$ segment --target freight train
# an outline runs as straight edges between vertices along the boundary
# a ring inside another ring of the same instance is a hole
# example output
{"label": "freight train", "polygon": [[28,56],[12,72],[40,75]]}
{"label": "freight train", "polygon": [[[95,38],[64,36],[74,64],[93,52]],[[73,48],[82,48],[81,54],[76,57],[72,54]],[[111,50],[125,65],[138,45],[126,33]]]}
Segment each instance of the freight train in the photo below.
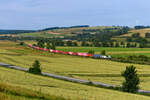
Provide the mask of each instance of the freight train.
{"label": "freight train", "polygon": [[48,52],[61,54],[70,55],[76,56],[89,57],[99,59],[111,59],[111,56],[102,55],[96,54],[80,53],[81,52],[68,52],[57,50],[48,49],[44,48],[39,48],[38,46],[34,46],[30,44],[29,46],[28,44],[29,47],[37,50],[47,51]]}

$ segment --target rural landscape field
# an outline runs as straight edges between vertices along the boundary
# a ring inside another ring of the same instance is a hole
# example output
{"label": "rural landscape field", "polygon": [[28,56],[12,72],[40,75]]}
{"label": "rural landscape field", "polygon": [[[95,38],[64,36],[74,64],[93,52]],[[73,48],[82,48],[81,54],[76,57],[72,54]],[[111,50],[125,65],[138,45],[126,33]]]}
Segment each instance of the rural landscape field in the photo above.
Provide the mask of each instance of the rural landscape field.
{"label": "rural landscape field", "polygon": [[52,0],[2,0],[0,3],[0,67],[0,100],[150,100],[150,24],[150,14],[148,13],[150,9],[150,1],[146,0],[108,0]]}
{"label": "rural landscape field", "polygon": [[[84,57],[71,56],[67,55],[56,54],[33,49],[25,46],[19,45],[19,42],[8,41],[6,40],[4,41],[0,41],[0,54],[1,54],[0,58],[0,62],[2,62],[22,67],[27,68],[31,67],[34,60],[39,60],[41,64],[42,71],[55,74],[72,77],[75,78],[88,80],[93,81],[106,83],[114,85],[120,86],[121,84],[124,80],[122,76],[121,77],[121,72],[125,70],[126,66],[131,65],[130,63],[126,63],[116,62],[108,60],[88,58]],[[0,79],[3,83],[8,84],[12,86],[18,86],[22,88],[34,90],[32,91],[41,91],[41,93],[45,94],[49,94],[53,96],[56,96],[61,97],[67,99],[85,99],[92,100],[90,99],[99,100],[100,97],[103,100],[105,100],[111,98],[119,93],[121,94],[118,98],[118,100],[122,97],[121,95],[129,95],[129,94],[107,89],[93,87],[76,83],[67,82],[62,80],[55,79],[41,76],[34,75],[12,69],[9,69],[1,67],[1,75]],[[123,54],[127,54],[131,55],[133,50],[134,51],[135,51],[137,55],[142,52],[145,53],[149,53],[147,48],[111,48],[79,47],[58,47],[59,50],[79,52],[86,52],[92,49],[96,51],[96,53],[100,53],[97,51],[106,50],[110,55],[112,54],[116,55],[121,53]],[[138,71],[141,81],[140,87],[141,89],[150,90],[149,85],[150,78],[149,65],[132,64],[135,65]],[[142,97],[144,100],[144,97],[140,95],[130,94],[129,98],[141,99]],[[109,95],[109,98],[106,94],[111,91],[112,96]],[[36,42],[30,41],[24,41],[27,43],[34,43]],[[95,91],[95,95],[91,94]],[[102,97],[101,97],[102,95],[106,95]],[[101,91],[99,92],[96,91]]]}

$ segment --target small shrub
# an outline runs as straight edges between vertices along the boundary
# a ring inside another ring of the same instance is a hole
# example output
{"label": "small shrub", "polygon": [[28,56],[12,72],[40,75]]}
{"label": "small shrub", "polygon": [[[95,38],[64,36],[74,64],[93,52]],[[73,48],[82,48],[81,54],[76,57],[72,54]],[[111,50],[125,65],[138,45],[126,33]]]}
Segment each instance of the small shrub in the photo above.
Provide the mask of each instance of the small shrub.
{"label": "small shrub", "polygon": [[20,42],[19,45],[24,45],[24,42]]}
{"label": "small shrub", "polygon": [[94,50],[90,50],[89,49],[88,54],[94,54]]}
{"label": "small shrub", "polygon": [[36,59],[32,67],[30,69],[29,67],[29,72],[35,74],[41,74],[41,70],[39,61],[37,60]]}
{"label": "small shrub", "polygon": [[101,53],[101,55],[106,55],[106,51],[104,50],[102,50]]}
{"label": "small shrub", "polygon": [[148,61],[148,57],[144,55],[139,55],[139,59],[142,61]]}
{"label": "small shrub", "polygon": [[33,46],[38,46],[35,44],[33,44]]}
{"label": "small shrub", "polygon": [[126,69],[122,74],[122,75],[125,79],[125,82],[122,83],[122,90],[125,92],[136,93],[138,91],[139,87],[140,80],[135,67],[132,65],[128,67],[127,65]]}
{"label": "small shrub", "polygon": [[5,83],[0,83],[0,92],[5,92],[8,87],[9,86]]}

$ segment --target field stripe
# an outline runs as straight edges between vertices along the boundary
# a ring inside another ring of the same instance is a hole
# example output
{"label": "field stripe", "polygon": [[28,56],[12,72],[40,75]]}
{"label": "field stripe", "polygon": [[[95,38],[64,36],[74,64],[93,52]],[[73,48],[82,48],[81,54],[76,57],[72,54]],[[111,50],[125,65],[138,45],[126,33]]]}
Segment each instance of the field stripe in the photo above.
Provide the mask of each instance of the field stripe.
{"label": "field stripe", "polygon": [[[89,80],[83,80],[75,78],[68,77],[54,74],[43,72],[42,71],[42,75],[54,78],[68,81],[73,82],[84,84],[89,84],[89,83],[94,86],[101,86],[107,88],[113,87],[114,88],[119,86],[107,84],[99,82],[87,81]],[[0,62],[0,66],[1,66],[14,69],[27,72],[29,70],[26,68],[24,68],[12,65],[8,64],[7,64]],[[142,90],[138,90],[138,93],[146,93],[150,94],[150,91]]]}

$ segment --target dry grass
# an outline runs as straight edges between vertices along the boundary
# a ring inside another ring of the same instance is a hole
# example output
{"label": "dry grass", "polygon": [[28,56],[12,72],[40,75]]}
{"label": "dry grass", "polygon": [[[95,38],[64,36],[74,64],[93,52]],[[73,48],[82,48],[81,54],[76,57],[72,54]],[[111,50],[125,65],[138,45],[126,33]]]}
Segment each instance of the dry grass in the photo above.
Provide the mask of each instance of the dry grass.
{"label": "dry grass", "polygon": [[[49,94],[55,96],[63,97],[64,98],[74,100],[121,100],[150,100],[150,98],[146,96],[138,95],[134,94],[130,94],[117,91],[105,89],[88,86],[75,83],[68,82],[51,78],[40,76],[34,75],[27,73],[11,69],[0,67],[0,81],[4,82],[12,86],[33,90],[31,91],[39,91],[40,93]],[[18,90],[21,91],[23,90]],[[59,98],[58,100],[60,100]]]}
{"label": "dry grass", "polygon": [[132,34],[136,33],[140,33],[141,38],[142,37],[145,37],[145,33],[150,32],[150,28],[146,28],[146,29],[132,30],[128,32],[130,33],[123,35],[122,35],[118,37],[127,36],[131,37],[132,35]]}

